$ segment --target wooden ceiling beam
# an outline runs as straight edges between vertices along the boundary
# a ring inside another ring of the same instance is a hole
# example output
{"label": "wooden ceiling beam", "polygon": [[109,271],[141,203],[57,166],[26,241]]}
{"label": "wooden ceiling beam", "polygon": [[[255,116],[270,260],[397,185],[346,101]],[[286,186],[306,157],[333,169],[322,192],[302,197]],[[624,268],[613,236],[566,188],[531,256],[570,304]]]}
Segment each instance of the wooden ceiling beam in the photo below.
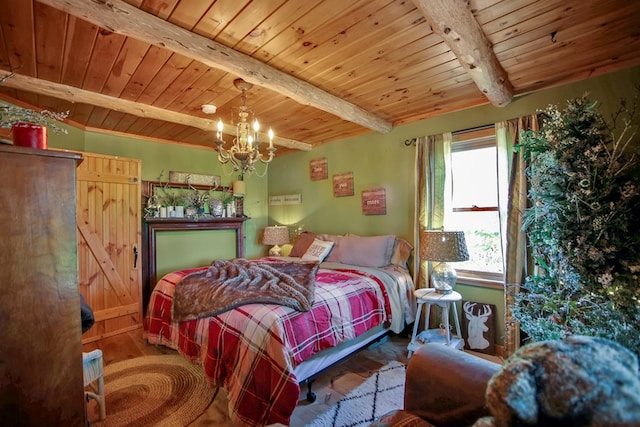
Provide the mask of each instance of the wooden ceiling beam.
{"label": "wooden ceiling beam", "polygon": [[480,90],[494,106],[505,106],[512,101],[514,94],[513,88],[508,76],[495,55],[490,44],[477,21],[468,7],[466,1],[460,0],[413,0],[413,2],[425,17],[434,32],[443,38],[445,42],[456,56],[463,67],[470,75]]}
{"label": "wooden ceiling beam", "polygon": [[276,92],[288,97],[303,105],[308,105],[335,115],[343,119],[381,133],[388,133],[392,128],[392,124],[366,110],[281,71],[267,65],[251,57],[212,40],[187,30],[143,11],[120,0],[36,0],[113,32],[164,48],[202,63],[208,66],[226,71],[241,78],[246,81]]}
{"label": "wooden ceiling beam", "polygon": [[[155,119],[197,128],[207,131],[217,131],[217,121],[201,118],[132,101],[122,99],[89,91],[83,89],[17,74],[0,71],[0,85],[11,88],[50,96],[71,102],[84,103],[145,118]],[[293,149],[305,151],[310,151],[312,148],[311,144],[276,136],[273,144]],[[235,135],[235,127],[225,125],[224,132]],[[265,141],[269,139],[266,134],[260,134],[261,139]]]}

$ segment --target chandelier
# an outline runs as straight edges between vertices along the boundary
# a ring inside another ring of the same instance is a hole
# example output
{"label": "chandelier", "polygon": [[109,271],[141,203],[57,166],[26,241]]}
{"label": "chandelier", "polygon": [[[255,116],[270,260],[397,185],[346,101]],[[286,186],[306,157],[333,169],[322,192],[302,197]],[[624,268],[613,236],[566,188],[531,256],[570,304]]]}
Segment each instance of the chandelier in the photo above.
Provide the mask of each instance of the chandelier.
{"label": "chandelier", "polygon": [[[241,98],[243,103],[239,108],[238,114],[239,118],[236,124],[236,134],[232,145],[228,150],[223,147],[225,142],[222,138],[222,134],[224,127],[222,120],[218,120],[217,131],[216,150],[218,154],[218,160],[223,165],[230,163],[233,167],[233,172],[239,172],[241,178],[247,173],[251,173],[256,171],[255,165],[258,161],[266,165],[274,159],[275,149],[273,145],[274,132],[269,128],[268,137],[269,142],[266,155],[259,151],[261,142],[259,135],[260,126],[256,118],[251,126],[248,120],[250,110],[246,105],[246,92],[254,85],[241,79],[235,79],[234,86],[242,92]],[[267,165],[262,175],[255,173],[262,178],[266,172]]]}

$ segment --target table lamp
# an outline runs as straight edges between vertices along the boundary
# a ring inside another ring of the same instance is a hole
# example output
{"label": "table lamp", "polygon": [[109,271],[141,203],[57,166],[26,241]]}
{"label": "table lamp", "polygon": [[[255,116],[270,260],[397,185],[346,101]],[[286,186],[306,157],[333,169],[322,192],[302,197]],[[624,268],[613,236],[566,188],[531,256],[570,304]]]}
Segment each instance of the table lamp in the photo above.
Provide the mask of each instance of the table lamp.
{"label": "table lamp", "polygon": [[246,188],[244,180],[237,180],[232,182],[232,186],[233,200],[235,201],[236,209],[236,216],[244,217],[244,211],[243,207],[244,201],[244,197],[246,193]]}
{"label": "table lamp", "polygon": [[420,258],[423,260],[440,262],[434,266],[432,272],[432,279],[435,290],[437,293],[447,294],[452,292],[457,280],[457,274],[454,268],[448,262],[456,262],[465,261],[469,259],[464,233],[461,231],[450,231],[422,230],[420,237]]}
{"label": "table lamp", "polygon": [[290,242],[289,237],[289,231],[288,227],[284,226],[271,226],[265,228],[262,241],[263,245],[274,245],[269,251],[269,256],[281,256],[281,249],[280,245],[286,244]]}

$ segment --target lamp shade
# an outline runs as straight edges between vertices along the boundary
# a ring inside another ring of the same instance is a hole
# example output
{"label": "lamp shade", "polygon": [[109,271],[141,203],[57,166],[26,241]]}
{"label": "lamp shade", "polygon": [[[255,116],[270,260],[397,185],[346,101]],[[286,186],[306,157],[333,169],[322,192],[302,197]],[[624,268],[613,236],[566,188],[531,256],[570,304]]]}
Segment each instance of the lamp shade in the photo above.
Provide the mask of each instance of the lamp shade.
{"label": "lamp shade", "polygon": [[262,242],[265,245],[281,245],[289,243],[289,231],[288,227],[284,226],[271,226],[265,228],[264,231]]}
{"label": "lamp shade", "polygon": [[420,238],[420,258],[424,260],[446,262],[455,262],[466,261],[469,259],[464,232],[460,231],[448,231],[422,230]]}
{"label": "lamp shade", "polygon": [[233,195],[236,196],[244,196],[246,193],[246,189],[245,182],[240,180],[235,180],[237,181],[233,181],[232,186]]}

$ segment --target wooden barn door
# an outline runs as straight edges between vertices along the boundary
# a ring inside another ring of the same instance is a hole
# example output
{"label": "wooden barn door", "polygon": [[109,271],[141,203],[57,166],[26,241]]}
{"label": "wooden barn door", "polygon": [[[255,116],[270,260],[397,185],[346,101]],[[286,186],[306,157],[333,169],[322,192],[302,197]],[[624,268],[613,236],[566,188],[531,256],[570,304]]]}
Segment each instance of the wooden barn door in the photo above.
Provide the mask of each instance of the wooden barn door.
{"label": "wooden barn door", "polygon": [[142,326],[141,267],[141,171],[141,160],[83,153],[84,160],[77,169],[77,215],[79,282],[80,291],[94,312],[96,322],[92,328],[83,335],[83,343],[89,342],[135,329]]}

